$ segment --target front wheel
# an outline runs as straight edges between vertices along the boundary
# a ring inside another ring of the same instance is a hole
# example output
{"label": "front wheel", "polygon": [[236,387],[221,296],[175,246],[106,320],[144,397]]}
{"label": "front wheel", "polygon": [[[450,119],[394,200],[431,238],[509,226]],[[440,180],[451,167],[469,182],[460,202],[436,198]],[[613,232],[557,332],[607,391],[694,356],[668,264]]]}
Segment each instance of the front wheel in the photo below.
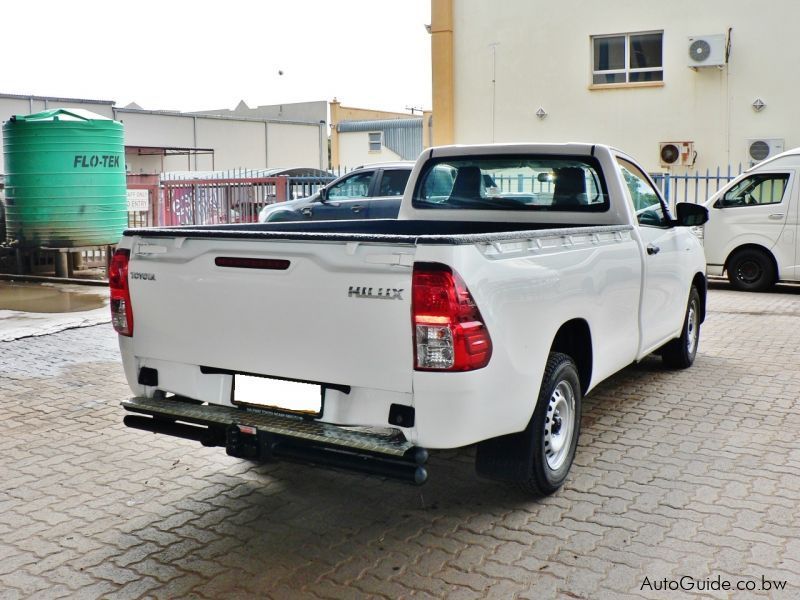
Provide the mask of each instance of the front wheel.
{"label": "front wheel", "polygon": [[680,337],[669,342],[662,348],[661,353],[664,363],[671,368],[682,369],[690,367],[694,362],[699,344],[701,304],[699,294],[696,287],[692,285],[690,292],[684,321]]}

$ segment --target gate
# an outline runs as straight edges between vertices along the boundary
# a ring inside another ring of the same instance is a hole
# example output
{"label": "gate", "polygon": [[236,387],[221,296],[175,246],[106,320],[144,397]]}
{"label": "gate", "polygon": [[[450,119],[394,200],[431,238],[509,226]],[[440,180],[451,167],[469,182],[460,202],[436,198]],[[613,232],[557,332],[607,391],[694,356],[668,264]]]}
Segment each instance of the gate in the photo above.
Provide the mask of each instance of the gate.
{"label": "gate", "polygon": [[161,209],[158,225],[201,225],[257,222],[260,210],[271,204],[310,195],[334,177],[330,176],[295,176],[279,175],[268,177],[250,177],[195,179],[170,179],[161,181]]}

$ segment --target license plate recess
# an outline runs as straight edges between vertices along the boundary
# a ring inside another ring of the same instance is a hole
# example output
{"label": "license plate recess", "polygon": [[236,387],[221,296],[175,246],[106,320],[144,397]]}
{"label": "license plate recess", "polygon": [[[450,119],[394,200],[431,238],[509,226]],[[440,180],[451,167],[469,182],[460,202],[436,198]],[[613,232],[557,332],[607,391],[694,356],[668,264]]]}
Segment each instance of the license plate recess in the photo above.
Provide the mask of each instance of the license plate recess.
{"label": "license plate recess", "polygon": [[321,416],[324,393],[324,387],[317,384],[240,374],[233,374],[232,401],[234,405],[317,417]]}

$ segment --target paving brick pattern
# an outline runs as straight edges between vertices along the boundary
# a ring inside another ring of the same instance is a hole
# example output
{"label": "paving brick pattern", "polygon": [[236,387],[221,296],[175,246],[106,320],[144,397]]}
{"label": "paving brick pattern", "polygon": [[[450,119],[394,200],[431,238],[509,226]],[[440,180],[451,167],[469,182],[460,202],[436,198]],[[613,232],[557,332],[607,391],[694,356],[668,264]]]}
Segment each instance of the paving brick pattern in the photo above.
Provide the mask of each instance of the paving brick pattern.
{"label": "paving brick pattern", "polygon": [[[471,449],[433,455],[429,483],[420,488],[381,479],[284,463],[257,465],[192,442],[125,429],[118,402],[129,394],[118,360],[115,336],[107,324],[0,344],[0,598],[361,598],[579,598],[800,598],[800,289],[784,287],[770,294],[740,294],[719,285],[710,291],[710,309],[696,365],[687,372],[669,372],[655,358],[631,367],[601,385],[585,401],[581,443],[572,475],[561,492],[541,500],[474,476]],[[785,592],[653,591],[653,582],[683,577],[737,581],[787,580]]]}

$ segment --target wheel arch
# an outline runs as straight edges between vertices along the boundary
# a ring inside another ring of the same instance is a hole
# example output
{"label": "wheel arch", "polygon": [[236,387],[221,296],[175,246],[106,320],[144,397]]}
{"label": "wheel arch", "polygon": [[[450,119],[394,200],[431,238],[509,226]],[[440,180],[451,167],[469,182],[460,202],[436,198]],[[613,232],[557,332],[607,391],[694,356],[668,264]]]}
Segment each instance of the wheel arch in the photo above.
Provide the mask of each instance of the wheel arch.
{"label": "wheel arch", "polygon": [[571,357],[576,364],[581,384],[581,391],[584,395],[590,387],[593,365],[593,356],[591,330],[587,321],[580,318],[576,318],[562,324],[555,336],[550,349],[551,352],[561,352]]}
{"label": "wheel arch", "polygon": [[760,252],[766,255],[772,263],[775,270],[776,278],[780,280],[780,271],[779,266],[772,251],[763,245],[755,243],[747,243],[738,246],[729,252],[725,260],[723,267],[723,273],[728,271],[729,264],[733,256],[739,252],[745,250],[752,250]]}

